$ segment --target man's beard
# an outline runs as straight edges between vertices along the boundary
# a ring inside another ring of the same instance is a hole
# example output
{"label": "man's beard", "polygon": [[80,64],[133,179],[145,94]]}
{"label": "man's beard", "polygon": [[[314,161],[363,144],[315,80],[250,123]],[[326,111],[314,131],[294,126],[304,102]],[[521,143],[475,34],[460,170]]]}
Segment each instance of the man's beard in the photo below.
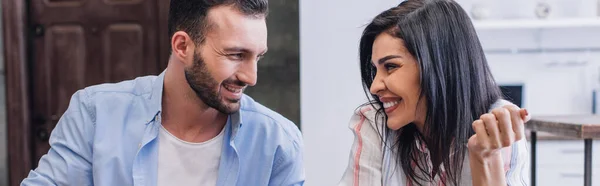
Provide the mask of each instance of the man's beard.
{"label": "man's beard", "polygon": [[[201,100],[207,105],[217,110],[222,113],[227,114],[232,114],[238,112],[240,107],[239,99],[235,100],[223,100],[222,96],[218,93],[221,89],[219,84],[212,76],[208,70],[202,58],[199,54],[195,53],[193,57],[193,63],[192,67],[185,68],[185,77],[189,85],[196,94],[200,100]],[[241,86],[245,86],[245,83],[241,82],[241,81],[229,78],[222,83],[225,84],[233,84]]]}

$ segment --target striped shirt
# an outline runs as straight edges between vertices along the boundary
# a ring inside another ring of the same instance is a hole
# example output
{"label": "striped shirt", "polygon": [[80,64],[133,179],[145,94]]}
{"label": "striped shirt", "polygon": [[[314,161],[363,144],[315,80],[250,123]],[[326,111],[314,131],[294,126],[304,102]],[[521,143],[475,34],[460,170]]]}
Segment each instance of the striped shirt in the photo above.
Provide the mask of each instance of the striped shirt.
{"label": "striped shirt", "polygon": [[[381,125],[375,122],[376,112],[370,105],[366,105],[357,110],[353,115],[349,123],[349,127],[355,135],[347,168],[338,186],[376,186],[380,185],[391,186],[410,186],[419,184],[412,183],[406,177],[401,167],[396,164],[396,156],[393,151],[386,147],[382,140]],[[528,148],[526,138],[513,144],[512,146],[501,149],[506,177],[506,181],[509,186],[519,186],[528,185],[529,181],[529,174],[530,166]],[[461,177],[459,186],[472,186],[471,174],[469,161],[467,153],[463,162],[463,169],[460,175]],[[425,156],[421,156],[431,171],[432,164],[429,160],[429,152],[423,143],[417,140],[416,142],[419,150]],[[442,165],[441,172],[429,183],[421,183],[421,185],[430,186],[444,186],[441,180],[446,179],[444,175],[444,168]],[[504,100],[500,100],[492,105],[492,109],[513,103]],[[382,117],[376,121],[383,121]],[[393,138],[387,135],[388,139]]]}

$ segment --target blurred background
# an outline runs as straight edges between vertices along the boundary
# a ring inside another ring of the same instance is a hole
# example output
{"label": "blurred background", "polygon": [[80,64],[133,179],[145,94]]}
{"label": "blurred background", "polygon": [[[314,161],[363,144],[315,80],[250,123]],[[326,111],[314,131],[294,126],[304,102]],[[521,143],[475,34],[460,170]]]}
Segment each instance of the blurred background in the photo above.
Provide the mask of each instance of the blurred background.
{"label": "blurred background", "polygon": [[[16,186],[49,148],[47,142],[50,132],[66,108],[70,96],[78,89],[95,84],[121,81],[139,76],[159,74],[165,68],[169,52],[166,22],[169,0],[0,0],[0,19],[2,23],[0,42],[0,186]],[[366,100],[361,84],[358,65],[358,40],[365,25],[377,14],[400,3],[402,0],[270,0],[270,15],[267,20],[269,52],[259,65],[257,86],[248,89],[247,93],[259,102],[289,118],[299,126],[304,136],[305,148],[306,186],[336,185],[348,163],[353,136],[347,124],[354,110]],[[568,115],[591,114],[599,101],[593,97],[600,87],[600,0],[457,0],[473,20],[495,78],[508,98],[534,115]],[[538,138],[537,185],[583,185],[583,141],[563,137],[540,134]],[[593,185],[600,185],[600,141],[594,141],[593,172]]]}

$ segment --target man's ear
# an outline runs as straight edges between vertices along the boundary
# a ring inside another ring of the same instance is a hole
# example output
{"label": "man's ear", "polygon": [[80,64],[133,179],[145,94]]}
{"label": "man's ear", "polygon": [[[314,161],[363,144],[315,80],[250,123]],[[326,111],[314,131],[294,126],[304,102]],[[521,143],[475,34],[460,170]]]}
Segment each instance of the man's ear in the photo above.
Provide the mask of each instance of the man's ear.
{"label": "man's ear", "polygon": [[[172,53],[171,55],[178,59],[178,61],[185,63],[189,63],[193,61],[193,57],[195,49],[196,46],[191,38],[186,32],[182,31],[178,31],[173,34],[173,35],[171,39],[171,43]],[[186,66],[192,64],[185,64]]]}

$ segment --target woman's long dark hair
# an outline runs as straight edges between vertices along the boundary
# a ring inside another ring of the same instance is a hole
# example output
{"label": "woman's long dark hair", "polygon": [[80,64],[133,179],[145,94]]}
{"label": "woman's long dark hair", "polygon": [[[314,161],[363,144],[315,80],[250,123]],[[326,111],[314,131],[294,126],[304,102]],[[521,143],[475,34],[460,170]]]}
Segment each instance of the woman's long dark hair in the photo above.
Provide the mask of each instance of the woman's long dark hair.
{"label": "woman's long dark hair", "polygon": [[[378,118],[382,117],[387,122],[381,101],[376,96],[368,93],[377,71],[371,62],[372,47],[375,39],[379,34],[388,33],[404,41],[404,45],[419,63],[421,95],[425,97],[427,110],[423,133],[421,135],[413,123],[393,132],[383,124],[381,130],[388,134],[396,133],[393,143],[388,143],[388,138],[382,137],[387,144],[386,148],[392,148],[398,164],[409,179],[418,184],[433,181],[436,175],[445,176],[442,180],[445,184],[452,183],[456,186],[461,182],[460,178],[467,149],[468,140],[474,133],[471,126],[472,122],[488,111],[491,105],[497,100],[502,98],[500,90],[493,78],[475,30],[466,12],[455,2],[451,0],[407,0],[398,5],[377,15],[365,29],[360,41],[360,66],[362,79],[365,92],[371,100],[370,104],[379,104]],[[431,171],[424,161],[414,140],[420,140],[425,143],[430,154],[429,158],[433,166]],[[441,168],[443,164],[445,175],[441,175]],[[411,166],[412,162],[416,162],[416,168]]]}

